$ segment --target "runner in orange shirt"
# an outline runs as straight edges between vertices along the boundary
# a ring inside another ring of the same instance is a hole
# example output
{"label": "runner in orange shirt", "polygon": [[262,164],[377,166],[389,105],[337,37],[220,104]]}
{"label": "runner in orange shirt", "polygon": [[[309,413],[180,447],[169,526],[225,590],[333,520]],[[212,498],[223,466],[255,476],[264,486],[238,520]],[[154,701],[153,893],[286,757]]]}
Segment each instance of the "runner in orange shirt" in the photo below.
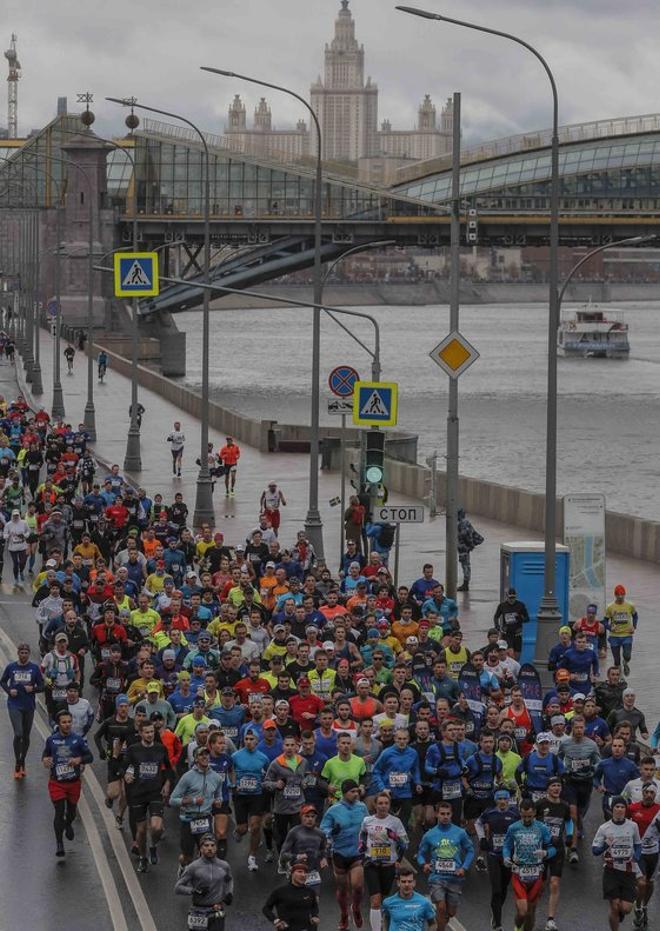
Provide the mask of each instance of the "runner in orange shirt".
{"label": "runner in orange shirt", "polygon": [[235,489],[237,470],[237,464],[240,457],[240,447],[236,444],[231,436],[226,436],[226,443],[219,451],[218,455],[224,467],[225,496],[234,495]]}

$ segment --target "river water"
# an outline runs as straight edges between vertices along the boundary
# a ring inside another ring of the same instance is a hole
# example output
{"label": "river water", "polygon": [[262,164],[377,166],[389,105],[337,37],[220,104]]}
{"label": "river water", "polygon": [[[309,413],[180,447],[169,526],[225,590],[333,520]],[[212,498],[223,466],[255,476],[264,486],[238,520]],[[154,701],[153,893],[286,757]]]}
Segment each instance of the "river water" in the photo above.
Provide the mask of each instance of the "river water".
{"label": "river water", "polygon": [[[608,508],[660,520],[660,301],[618,304],[630,328],[631,355],[627,361],[559,359],[558,454],[558,493],[604,492]],[[460,379],[460,440],[461,472],[467,475],[542,492],[544,487],[547,308],[540,304],[474,305],[461,308],[461,332],[480,351],[480,358]],[[210,379],[214,401],[246,415],[292,423],[309,423],[311,344],[311,313],[303,309],[212,311]],[[364,308],[378,319],[382,335],[382,379],[400,383],[399,426],[418,434],[420,460],[437,449],[442,456],[446,441],[447,377],[427,355],[449,330],[448,306],[384,306]],[[327,317],[322,322],[322,422],[338,422],[325,414],[328,372],[340,362],[353,365],[364,379],[370,378],[370,360],[365,351]],[[187,384],[200,389],[201,315],[190,310],[176,316],[177,325],[187,332]],[[367,321],[348,322],[367,345],[373,346],[373,330]]]}

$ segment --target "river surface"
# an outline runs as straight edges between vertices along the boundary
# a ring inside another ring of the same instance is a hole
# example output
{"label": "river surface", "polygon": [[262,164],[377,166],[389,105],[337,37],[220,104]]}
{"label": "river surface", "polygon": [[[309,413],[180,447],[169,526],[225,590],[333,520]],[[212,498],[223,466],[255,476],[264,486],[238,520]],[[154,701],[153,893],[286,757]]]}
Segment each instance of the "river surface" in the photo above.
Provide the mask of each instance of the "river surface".
{"label": "river surface", "polygon": [[[558,359],[558,493],[604,492],[608,508],[660,520],[660,301],[640,303],[620,303],[630,330],[631,355],[627,361]],[[478,360],[460,379],[460,441],[461,471],[467,475],[537,491],[544,490],[547,308],[540,304],[476,305],[461,308],[461,332],[481,352]],[[309,423],[312,313],[302,309],[212,311],[211,316],[211,396],[221,405],[252,417],[291,423]],[[382,335],[382,379],[400,383],[399,427],[419,434],[419,461],[437,449],[441,456],[445,449],[448,378],[427,355],[449,330],[448,306],[384,306],[366,308],[379,322]],[[365,380],[371,376],[369,355],[326,316],[322,322],[322,423],[338,422],[325,413],[328,373],[338,363],[351,363]],[[177,325],[187,332],[187,383],[199,390],[201,379],[201,314],[190,310],[176,316]],[[345,319],[366,344],[373,347],[373,329],[368,322]]]}

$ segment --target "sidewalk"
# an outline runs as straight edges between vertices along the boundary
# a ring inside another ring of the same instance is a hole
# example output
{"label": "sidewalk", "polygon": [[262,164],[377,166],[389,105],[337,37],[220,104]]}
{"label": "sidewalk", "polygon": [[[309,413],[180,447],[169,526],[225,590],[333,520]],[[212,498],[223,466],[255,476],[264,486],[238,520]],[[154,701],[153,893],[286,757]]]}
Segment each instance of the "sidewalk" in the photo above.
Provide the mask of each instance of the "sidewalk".
{"label": "sidewalk", "polygon": [[[307,507],[308,459],[306,455],[285,453],[267,454],[242,445],[235,498],[225,498],[223,483],[216,484],[215,497],[216,524],[230,544],[244,538],[257,524],[260,494],[271,477],[279,483],[289,504],[283,510],[281,535],[284,545],[290,544],[304,524]],[[197,468],[194,463],[199,454],[199,422],[181,414],[176,407],[152,392],[140,388],[139,399],[146,409],[142,424],[141,445],[143,472],[133,477],[151,493],[161,492],[167,504],[179,490],[192,513],[194,508]],[[641,616],[630,679],[638,694],[638,706],[646,713],[648,726],[652,731],[660,714],[660,697],[655,683],[657,638],[654,618],[660,592],[659,572],[654,564],[616,557],[607,560],[607,591],[620,581],[625,585]],[[540,535],[476,517],[472,519],[486,541],[474,554],[472,590],[459,596],[460,617],[468,645],[483,643],[499,597],[499,550],[501,542],[541,539]],[[105,384],[93,383],[98,441],[94,449],[102,459],[123,465],[129,424],[130,380],[109,369]],[[422,563],[435,563],[437,579],[443,577],[445,537],[443,516],[401,529],[399,581],[408,583],[419,577]],[[328,506],[329,499],[339,495],[339,473],[320,473],[319,492],[326,560],[334,572],[339,557],[340,508]],[[74,375],[61,374],[67,420],[75,424],[83,420],[86,397],[86,357],[76,354]],[[175,419],[180,419],[187,441],[184,456],[183,478],[179,480],[172,478],[170,451],[165,439]],[[52,392],[52,338],[41,331],[41,359],[44,393],[39,402],[50,411]],[[9,366],[0,365],[0,392],[12,397]],[[210,429],[209,438],[215,446],[224,444],[224,435]],[[396,503],[418,503],[397,495]]]}

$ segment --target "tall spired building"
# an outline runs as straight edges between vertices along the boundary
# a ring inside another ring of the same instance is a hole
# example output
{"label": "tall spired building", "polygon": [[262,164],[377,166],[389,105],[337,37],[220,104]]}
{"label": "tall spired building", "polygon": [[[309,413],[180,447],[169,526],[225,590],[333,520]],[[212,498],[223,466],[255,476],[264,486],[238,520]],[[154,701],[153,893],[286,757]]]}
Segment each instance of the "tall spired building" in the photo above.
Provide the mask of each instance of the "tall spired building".
{"label": "tall spired building", "polygon": [[[349,0],[341,0],[341,8],[335,21],[335,36],[331,43],[325,47],[325,66],[324,79],[319,78],[311,87],[310,96],[311,104],[319,120],[322,136],[323,158],[329,160],[357,162],[360,158],[368,158],[378,153],[378,89],[369,76],[365,84],[364,77],[364,47],[358,43],[355,37],[355,24],[349,8]],[[309,146],[314,153],[318,147],[313,126]]]}

